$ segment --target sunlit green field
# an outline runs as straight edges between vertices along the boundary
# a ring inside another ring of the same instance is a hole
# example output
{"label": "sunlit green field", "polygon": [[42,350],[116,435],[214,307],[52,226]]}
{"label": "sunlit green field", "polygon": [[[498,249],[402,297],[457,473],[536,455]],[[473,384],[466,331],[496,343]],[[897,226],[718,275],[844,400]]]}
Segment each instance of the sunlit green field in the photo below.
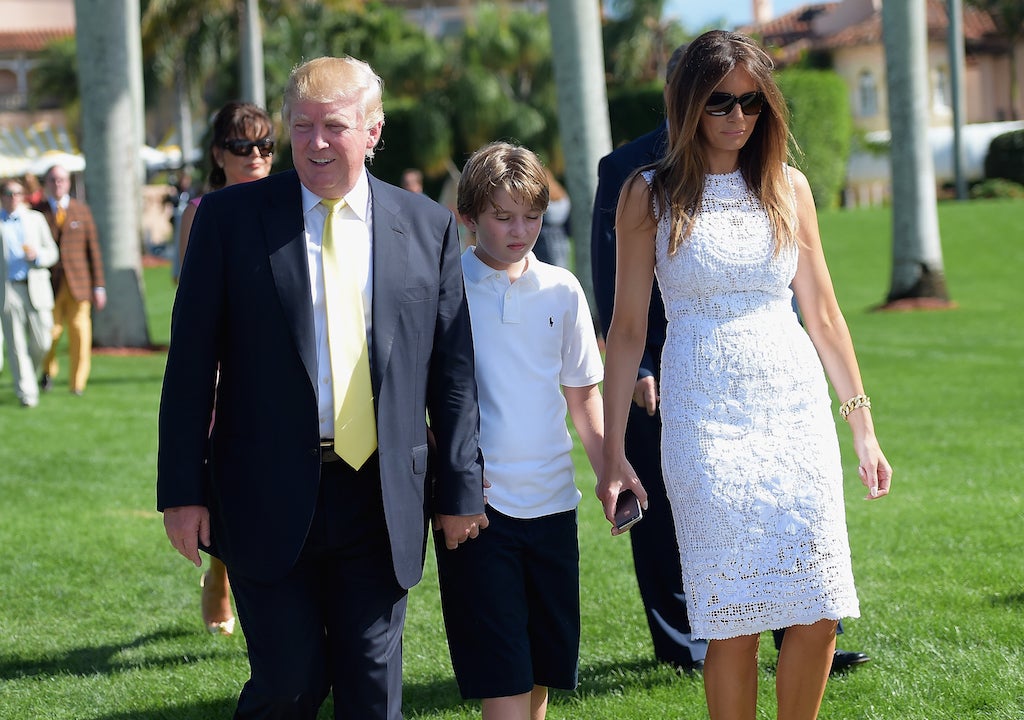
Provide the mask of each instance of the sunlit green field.
{"label": "sunlit green field", "polygon": [[[939,207],[947,280],[956,310],[906,313],[871,312],[884,299],[889,285],[891,230],[888,210],[859,210],[822,215],[822,233],[838,295],[854,335],[880,441],[895,468],[894,493],[880,502],[864,502],[846,427],[840,427],[847,467],[847,513],[863,617],[848,622],[841,646],[870,653],[873,662],[830,681],[821,715],[824,719],[1024,718],[1024,488],[1024,326],[1019,318],[1024,299],[1024,202],[976,201]],[[0,381],[0,718],[92,719],[229,718],[247,671],[244,636],[209,637],[199,621],[199,571],[171,550],[154,507],[157,408],[164,355],[97,356],[86,397],[72,398],[60,384],[33,411],[19,408],[6,371]],[[578,691],[554,694],[548,717],[599,720],[705,717],[702,680],[654,663],[625,538],[612,538],[592,492],[593,476],[579,451],[583,634]],[[478,706],[460,700],[449,666],[431,554],[425,580],[412,591],[405,645],[405,715],[425,719],[478,717]],[[145,273],[151,334],[155,343],[166,343],[173,288],[166,267]],[[767,634],[762,642],[760,718],[774,718],[774,650]]]}

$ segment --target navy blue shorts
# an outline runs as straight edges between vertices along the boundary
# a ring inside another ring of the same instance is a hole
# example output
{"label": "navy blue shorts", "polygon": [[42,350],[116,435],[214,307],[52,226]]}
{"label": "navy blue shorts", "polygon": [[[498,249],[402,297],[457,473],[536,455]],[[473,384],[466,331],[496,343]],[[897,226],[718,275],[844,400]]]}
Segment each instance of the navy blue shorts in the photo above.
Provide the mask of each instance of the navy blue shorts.
{"label": "navy blue shorts", "polygon": [[580,634],[579,557],[576,510],[532,519],[514,519],[488,507],[489,526],[453,552],[446,549],[442,532],[435,533],[442,606],[454,672],[464,700],[510,696],[530,692],[535,685],[570,690],[577,686]]}

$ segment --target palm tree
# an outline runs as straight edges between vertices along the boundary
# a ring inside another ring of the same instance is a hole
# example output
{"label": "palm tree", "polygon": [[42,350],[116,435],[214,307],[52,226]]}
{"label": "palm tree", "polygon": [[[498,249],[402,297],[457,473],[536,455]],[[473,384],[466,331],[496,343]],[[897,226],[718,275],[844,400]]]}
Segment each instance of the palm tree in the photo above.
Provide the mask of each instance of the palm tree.
{"label": "palm tree", "polygon": [[38,63],[32,72],[32,82],[30,88],[30,103],[34,109],[44,105],[48,105],[56,99],[60,99],[66,122],[76,130],[80,124],[81,108],[78,93],[78,75],[76,53],[76,41],[73,36],[53,41],[44,48],[38,59]]}
{"label": "palm tree", "polygon": [[474,20],[450,52],[455,61],[449,66],[452,121],[461,147],[456,147],[456,153],[469,153],[486,143],[499,138],[512,138],[553,160],[558,159],[558,134],[554,84],[551,60],[551,36],[544,19],[524,12],[507,13],[494,4],[477,7]]}
{"label": "palm tree", "polygon": [[576,274],[592,304],[595,308],[591,266],[590,238],[593,204],[597,182],[595,170],[601,157],[611,151],[611,135],[605,84],[601,72],[601,64],[593,62],[602,55],[600,19],[591,0],[567,0],[548,11],[552,34],[559,38],[555,57],[561,132],[564,147],[570,160],[566,173],[567,187],[572,200],[571,217],[574,238],[573,249]]}
{"label": "palm tree", "polygon": [[134,96],[142,90],[132,76],[142,77],[138,53],[133,53],[131,28],[138,28],[139,12],[138,0],[76,0],[76,29],[80,92],[82,100],[82,146],[88,161],[85,172],[90,201],[103,251],[108,301],[105,311],[96,314],[94,338],[97,345],[112,347],[148,347],[150,343],[143,299],[139,231],[139,206],[135,199],[141,197],[141,171],[138,121],[141,115],[142,98]]}
{"label": "palm tree", "polygon": [[668,59],[673,51],[688,38],[686,31],[678,22],[663,19],[665,0],[609,0],[612,17],[606,24],[604,43],[606,50],[605,62],[610,84],[614,86],[629,86],[646,83],[663,82]]}
{"label": "palm tree", "polygon": [[206,109],[201,101],[202,90],[218,69],[236,64],[238,43],[224,40],[228,38],[237,39],[236,0],[217,0],[205,3],[196,3],[189,0],[149,0],[143,9],[141,26],[144,60],[153,68],[160,83],[173,90],[176,103],[180,145],[184,154],[193,149],[193,108]]}
{"label": "palm tree", "polygon": [[928,306],[948,304],[937,213],[934,166],[926,134],[919,131],[928,123],[928,87],[926,57],[926,31],[924,2],[889,2],[882,5],[882,23],[888,85],[893,197],[893,260],[891,284],[887,302]]}

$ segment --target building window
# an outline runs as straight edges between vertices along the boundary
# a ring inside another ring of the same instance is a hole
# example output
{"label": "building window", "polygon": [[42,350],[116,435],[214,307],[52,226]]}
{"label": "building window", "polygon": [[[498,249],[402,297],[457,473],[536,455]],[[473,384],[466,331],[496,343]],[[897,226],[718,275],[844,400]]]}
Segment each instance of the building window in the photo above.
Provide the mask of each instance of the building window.
{"label": "building window", "polygon": [[859,108],[860,117],[872,117],[878,114],[878,93],[877,82],[873,73],[867,70],[863,70],[860,75],[858,80]]}

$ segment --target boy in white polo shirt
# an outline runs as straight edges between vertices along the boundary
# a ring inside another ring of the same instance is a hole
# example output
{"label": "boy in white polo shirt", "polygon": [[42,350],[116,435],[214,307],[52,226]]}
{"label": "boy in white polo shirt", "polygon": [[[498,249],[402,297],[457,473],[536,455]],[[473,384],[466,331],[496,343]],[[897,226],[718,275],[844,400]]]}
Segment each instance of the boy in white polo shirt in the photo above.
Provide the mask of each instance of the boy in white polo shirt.
{"label": "boy in white polo shirt", "polygon": [[476,242],[463,253],[462,262],[473,331],[481,422],[480,443],[486,467],[489,527],[472,543],[463,544],[457,551],[437,552],[442,602],[453,666],[463,698],[481,698],[483,720],[544,718],[549,687],[570,690],[576,688],[580,632],[579,573],[576,508],[581,496],[574,482],[571,439],[565,421],[567,408],[593,468],[599,470],[604,416],[598,386],[603,369],[589,307],[577,278],[570,271],[538,261],[531,251],[538,237],[550,194],[544,169],[534,152],[506,143],[492,143],[478,150],[465,165],[458,188],[458,213]]}

